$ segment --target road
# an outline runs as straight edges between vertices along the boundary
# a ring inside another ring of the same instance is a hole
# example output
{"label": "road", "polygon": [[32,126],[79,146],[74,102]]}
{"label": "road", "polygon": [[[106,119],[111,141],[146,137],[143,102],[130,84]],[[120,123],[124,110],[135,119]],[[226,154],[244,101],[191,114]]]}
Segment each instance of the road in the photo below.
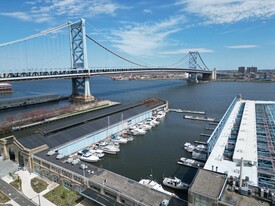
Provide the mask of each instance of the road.
{"label": "road", "polygon": [[11,199],[21,206],[36,206],[36,204],[35,204],[24,196],[19,192],[12,186],[4,181],[5,180],[0,179],[0,190],[4,193]]}

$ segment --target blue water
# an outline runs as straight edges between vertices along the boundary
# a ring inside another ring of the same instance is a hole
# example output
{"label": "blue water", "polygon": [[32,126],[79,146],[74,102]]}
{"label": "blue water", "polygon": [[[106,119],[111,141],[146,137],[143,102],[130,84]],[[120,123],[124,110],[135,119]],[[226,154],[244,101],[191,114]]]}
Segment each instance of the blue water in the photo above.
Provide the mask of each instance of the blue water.
{"label": "blue water", "polygon": [[[148,97],[158,97],[169,101],[169,108],[178,108],[194,110],[206,111],[208,116],[220,119],[236,95],[241,94],[244,99],[265,100],[271,100],[275,101],[275,83],[215,82],[189,85],[184,81],[179,80],[129,81],[114,81],[104,77],[93,77],[91,80],[91,91],[94,96],[99,99],[107,99],[125,104],[133,103]],[[159,126],[154,128],[145,135],[138,137],[132,142],[121,146],[121,152],[116,156],[106,156],[97,165],[138,181],[142,178],[147,178],[152,172],[154,179],[161,183],[163,176],[169,176],[176,175],[187,183],[191,182],[196,170],[191,168],[180,166],[175,163],[181,156],[190,157],[191,155],[183,150],[183,145],[186,141],[191,142],[195,140],[207,141],[207,137],[200,136],[200,133],[210,133],[204,129],[209,126],[207,122],[200,122],[183,119],[183,115],[179,113],[174,113],[170,112]],[[0,98],[15,97],[48,94],[56,94],[69,95],[71,91],[71,80],[59,80],[24,82],[13,83],[14,94],[0,95]],[[7,115],[16,115],[20,113],[22,109],[18,109],[0,113],[2,119]],[[58,103],[47,105],[42,105],[38,107],[53,108],[59,105]],[[186,192],[182,194],[186,197]],[[34,107],[26,109],[31,110]]]}

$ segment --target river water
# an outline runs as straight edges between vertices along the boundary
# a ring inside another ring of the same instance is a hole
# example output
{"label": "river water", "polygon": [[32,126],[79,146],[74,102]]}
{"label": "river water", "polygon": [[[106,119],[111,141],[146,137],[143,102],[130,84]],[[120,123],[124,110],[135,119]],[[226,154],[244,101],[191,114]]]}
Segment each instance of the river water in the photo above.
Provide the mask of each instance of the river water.
{"label": "river water", "polygon": [[[99,99],[107,99],[113,101],[118,101],[124,104],[134,103],[145,98],[156,97],[168,100],[170,108],[178,108],[203,111],[206,111],[208,117],[221,118],[235,96],[241,94],[244,99],[261,100],[271,100],[275,101],[275,83],[231,82],[211,82],[199,84],[187,84],[186,81],[176,80],[114,81],[104,77],[93,77],[91,80],[91,91],[94,96]],[[175,175],[180,178],[185,182],[190,183],[195,175],[196,169],[181,166],[176,163],[180,157],[191,157],[191,155],[183,150],[183,144],[186,142],[192,142],[195,140],[207,141],[207,137],[200,136],[200,133],[211,133],[205,130],[206,127],[212,127],[206,122],[202,122],[183,119],[183,114],[169,112],[160,125],[149,131],[146,135],[137,137],[133,142],[121,146],[121,152],[116,156],[106,156],[96,165],[138,181],[142,178],[147,178],[151,173],[154,179],[160,183],[164,176],[171,176]],[[14,94],[0,95],[0,98],[27,96],[46,94],[56,94],[69,95],[71,91],[71,84],[70,80],[50,80],[46,81],[20,82],[13,83]],[[20,113],[22,109],[18,109],[0,113],[1,120],[7,115],[14,115]],[[56,107],[59,103],[52,103],[52,104],[38,106],[43,108]],[[186,193],[180,194],[186,197]]]}

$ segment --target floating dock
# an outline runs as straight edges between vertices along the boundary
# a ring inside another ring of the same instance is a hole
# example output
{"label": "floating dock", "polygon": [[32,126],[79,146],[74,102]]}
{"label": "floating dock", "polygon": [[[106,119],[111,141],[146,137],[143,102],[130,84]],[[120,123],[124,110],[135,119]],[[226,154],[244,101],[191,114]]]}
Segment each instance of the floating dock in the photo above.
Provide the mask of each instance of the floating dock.
{"label": "floating dock", "polygon": [[214,128],[205,128],[205,130],[214,131],[216,129]]}
{"label": "floating dock", "polygon": [[198,140],[194,141],[195,143],[200,144],[207,145],[207,142],[197,141]]}
{"label": "floating dock", "polygon": [[203,111],[194,111],[190,110],[176,109],[169,109],[169,111],[174,112],[181,113],[185,113],[200,114],[204,115],[207,113]]}
{"label": "floating dock", "polygon": [[210,118],[198,116],[184,115],[183,118],[186,119],[196,120],[201,121],[205,121],[214,122],[215,120],[215,118]]}
{"label": "floating dock", "polygon": [[200,136],[204,136],[209,137],[211,136],[211,134],[201,133]]}
{"label": "floating dock", "polygon": [[196,168],[200,168],[204,166],[204,163],[199,161],[183,157],[179,159],[177,163],[181,165],[192,167]]}

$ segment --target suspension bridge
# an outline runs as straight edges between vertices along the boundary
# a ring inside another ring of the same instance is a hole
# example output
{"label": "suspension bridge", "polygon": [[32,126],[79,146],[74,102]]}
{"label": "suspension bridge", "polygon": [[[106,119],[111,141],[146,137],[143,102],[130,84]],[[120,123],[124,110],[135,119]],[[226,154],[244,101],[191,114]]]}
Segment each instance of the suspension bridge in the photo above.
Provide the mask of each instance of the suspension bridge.
{"label": "suspension bridge", "polygon": [[[210,71],[206,65],[198,52],[190,52],[179,60],[172,64],[163,66],[158,66],[152,65],[140,60],[126,52],[103,35],[83,19],[75,23],[70,22],[27,37],[6,43],[0,44],[0,82],[24,81],[44,79],[63,78],[72,78],[72,98],[88,101],[93,100],[90,90],[89,80],[91,76],[119,73],[128,73],[151,72],[161,71],[164,72],[176,72],[189,73],[189,82],[197,82],[200,73],[202,80],[210,80],[216,78],[216,71]],[[92,63],[92,67],[88,65],[89,56]],[[86,32],[86,25],[93,32]],[[91,50],[92,55],[88,55],[88,50]],[[104,62],[105,66],[101,66]]]}

